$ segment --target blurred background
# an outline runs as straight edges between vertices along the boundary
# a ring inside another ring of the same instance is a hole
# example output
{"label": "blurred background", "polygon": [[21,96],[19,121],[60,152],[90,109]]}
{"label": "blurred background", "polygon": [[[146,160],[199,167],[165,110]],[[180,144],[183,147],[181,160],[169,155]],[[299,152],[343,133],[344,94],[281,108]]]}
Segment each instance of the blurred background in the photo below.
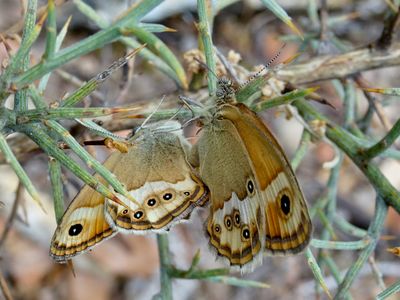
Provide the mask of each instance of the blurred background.
{"label": "blurred background", "polygon": [[[0,165],[0,200],[3,204],[0,208],[0,269],[15,299],[149,299],[160,290],[158,253],[154,236],[118,235],[73,260],[76,276],[64,265],[56,264],[48,255],[50,241],[56,226],[47,168],[47,156],[38,150],[23,157],[23,166],[40,192],[48,213],[44,214],[33,202],[23,188],[19,190],[17,177],[8,165]],[[247,68],[267,63],[281,48],[284,40],[287,45],[278,61],[298,53],[299,40],[290,29],[256,0],[233,1],[215,17],[213,42],[225,55],[232,49],[242,57],[241,64]],[[306,299],[317,298],[315,281],[303,254],[292,257],[265,258],[262,266],[244,278],[271,284],[270,289],[244,288],[198,280],[174,280],[173,287],[174,299]],[[317,50],[303,49],[299,61],[307,61],[317,55],[340,53],[332,41],[336,39],[351,49],[366,47],[381,36],[384,16],[390,8],[387,0],[327,0],[329,16],[329,35]],[[127,75],[119,71],[103,84],[84,104],[92,106],[117,106],[139,102],[152,101],[156,104],[163,96],[177,91],[174,82],[144,60],[136,58],[129,84],[121,85]],[[387,252],[386,248],[400,245],[400,216],[390,209],[383,234],[375,253],[376,264],[365,265],[350,291],[354,299],[373,299],[380,289],[370,268],[377,266],[382,273],[384,281],[388,286],[400,278],[400,259]],[[184,52],[197,48],[198,38],[195,24],[198,18],[195,12],[196,1],[168,0],[143,20],[161,23],[177,31],[157,34],[174,52],[182,62]],[[366,230],[374,213],[375,192],[361,172],[346,158],[340,172],[338,190],[338,211],[347,221]],[[112,44],[73,61],[64,66],[51,77],[45,96],[49,103],[61,98],[78,87],[80,82],[90,79],[124,54],[124,48],[119,44]],[[197,250],[201,251],[200,268],[222,267],[208,251],[202,227],[208,212],[204,209],[194,214],[191,222],[179,225],[172,229],[169,235],[173,260],[178,267],[187,268]],[[323,141],[315,141],[296,172],[310,206],[327,193],[326,186],[330,171],[329,164],[337,155],[331,145]],[[286,108],[276,108],[263,114],[265,121],[276,135],[290,158],[298,146],[303,126],[294,118],[288,118]],[[72,22],[64,43],[65,47],[97,31],[97,27],[75,8],[74,1],[66,1],[57,8],[58,29],[72,16]],[[319,4],[317,0],[277,1],[289,14],[305,34],[318,35],[319,25],[309,15],[310,3]],[[343,120],[343,105],[341,96],[331,81],[313,83],[309,86],[320,86],[319,93],[337,109],[317,104],[318,108],[337,123]],[[0,0],[0,32],[5,32],[22,19],[25,1]],[[400,87],[399,67],[391,67],[362,73],[373,87]],[[135,1],[98,1],[85,1],[107,20],[113,21]],[[377,161],[382,171],[396,188],[400,188],[400,162],[386,157]],[[389,121],[393,124],[398,118],[400,110],[398,98],[377,96]],[[357,251],[332,251],[332,255],[343,272],[356,259]],[[66,200],[71,201],[83,184],[65,170]],[[45,46],[44,34],[34,46],[31,58],[32,65],[39,61]],[[360,117],[365,113],[368,103],[361,91],[357,91],[357,113]],[[378,119],[372,121],[372,131],[379,137],[385,133]],[[94,147],[92,151],[101,162],[109,153],[102,147]],[[11,228],[6,226],[17,198],[19,203]],[[334,291],[336,283],[329,273],[326,278],[327,286]],[[11,33],[7,37],[10,44],[18,48],[18,39]],[[75,134],[86,131],[70,121]],[[0,62],[7,60],[4,46],[0,50]],[[338,240],[350,241],[350,237],[338,232]],[[321,223],[315,221],[315,235],[321,231]],[[79,83],[74,82],[68,75],[72,75]],[[39,1],[41,7],[46,1]]]}

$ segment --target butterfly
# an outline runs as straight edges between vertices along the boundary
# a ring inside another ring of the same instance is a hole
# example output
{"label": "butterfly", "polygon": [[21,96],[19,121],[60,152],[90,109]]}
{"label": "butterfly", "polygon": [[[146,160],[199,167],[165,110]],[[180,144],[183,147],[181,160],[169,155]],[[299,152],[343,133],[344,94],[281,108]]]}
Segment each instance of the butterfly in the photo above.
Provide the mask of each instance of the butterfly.
{"label": "butterfly", "polygon": [[[207,188],[187,161],[187,155],[190,150],[190,144],[184,139],[180,123],[173,121],[164,122],[162,126],[156,123],[141,130],[135,135],[133,141],[129,143],[127,153],[116,152],[110,155],[104,164],[118,179],[125,187],[136,201],[134,202],[117,193],[117,195],[130,209],[113,202],[86,185],[73,200],[65,212],[55,232],[51,242],[50,254],[56,261],[63,262],[82,252],[86,251],[103,240],[110,238],[120,231],[132,233],[163,232],[188,217],[192,210],[197,206],[202,206],[207,202],[209,193]],[[102,184],[107,182],[98,175],[94,175]]]}
{"label": "butterfly", "polygon": [[201,135],[192,149],[190,160],[193,166],[197,168],[201,178],[210,190],[210,214],[206,222],[206,233],[211,247],[217,255],[229,264],[232,269],[239,270],[243,273],[251,271],[262,262],[263,252],[274,255],[284,255],[298,253],[308,245],[311,235],[312,227],[304,196],[289,162],[277,140],[259,117],[244,104],[235,102],[235,90],[229,80],[223,78],[218,81],[217,104],[210,110],[206,111],[201,119]]}

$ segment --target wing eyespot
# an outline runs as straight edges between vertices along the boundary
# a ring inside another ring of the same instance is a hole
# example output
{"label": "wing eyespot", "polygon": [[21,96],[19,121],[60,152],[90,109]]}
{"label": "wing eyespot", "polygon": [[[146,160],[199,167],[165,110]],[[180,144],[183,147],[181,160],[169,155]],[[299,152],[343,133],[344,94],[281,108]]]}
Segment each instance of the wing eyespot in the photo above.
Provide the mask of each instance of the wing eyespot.
{"label": "wing eyespot", "polygon": [[226,215],[224,219],[224,223],[226,228],[230,231],[232,230],[233,226],[233,224],[232,219],[230,215]]}
{"label": "wing eyespot", "polygon": [[166,201],[168,201],[172,199],[173,197],[172,193],[166,193],[163,195],[163,199]]}
{"label": "wing eyespot", "polygon": [[248,226],[249,225],[244,225],[243,227],[242,225],[241,233],[241,237],[242,241],[246,242],[247,241],[250,239],[250,230]]}
{"label": "wing eyespot", "polygon": [[280,207],[282,211],[286,216],[290,214],[291,210],[291,204],[290,197],[285,194],[283,194],[280,199]]}
{"label": "wing eyespot", "polygon": [[152,198],[148,199],[146,203],[147,203],[147,206],[152,207],[156,205],[157,204],[157,200],[155,198]]}
{"label": "wing eyespot", "polygon": [[144,215],[143,211],[139,210],[137,211],[133,214],[134,218],[138,220],[141,219]]}
{"label": "wing eyespot", "polygon": [[186,196],[190,196],[190,192],[189,191],[185,191],[184,194]]}
{"label": "wing eyespot", "polygon": [[248,194],[250,195],[254,195],[255,191],[255,187],[254,182],[250,179],[248,179],[246,186]]}
{"label": "wing eyespot", "polygon": [[240,228],[241,220],[240,216],[240,212],[238,210],[234,210],[233,212],[233,216],[234,224],[236,227]]}
{"label": "wing eyespot", "polygon": [[221,233],[221,228],[219,224],[215,224],[214,227],[214,231],[215,235],[219,236]]}
{"label": "wing eyespot", "polygon": [[71,236],[75,236],[79,235],[82,231],[83,230],[83,226],[82,225],[78,223],[79,224],[75,224],[70,227],[68,233]]}

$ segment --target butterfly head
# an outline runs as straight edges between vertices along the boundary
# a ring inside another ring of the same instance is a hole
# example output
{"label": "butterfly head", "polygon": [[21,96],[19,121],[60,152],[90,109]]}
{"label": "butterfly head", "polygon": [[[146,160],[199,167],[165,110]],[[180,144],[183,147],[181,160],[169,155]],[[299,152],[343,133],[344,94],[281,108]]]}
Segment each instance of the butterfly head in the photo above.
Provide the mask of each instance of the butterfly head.
{"label": "butterfly head", "polygon": [[232,81],[226,77],[222,77],[218,79],[217,84],[217,89],[216,93],[217,101],[217,105],[223,105],[221,104],[231,103],[235,102],[235,99],[236,89],[235,89]]}

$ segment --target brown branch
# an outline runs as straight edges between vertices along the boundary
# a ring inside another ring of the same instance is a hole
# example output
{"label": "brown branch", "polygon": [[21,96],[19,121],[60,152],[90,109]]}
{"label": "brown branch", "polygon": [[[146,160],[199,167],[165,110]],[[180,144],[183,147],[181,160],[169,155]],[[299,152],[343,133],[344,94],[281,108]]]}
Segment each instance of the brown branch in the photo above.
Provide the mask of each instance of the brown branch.
{"label": "brown branch", "polygon": [[0,242],[0,248],[4,245],[4,241],[5,242],[12,227],[15,218],[17,214],[17,211],[22,195],[23,184],[19,183],[17,189],[15,198],[11,213],[9,217],[1,235]]}
{"label": "brown branch", "polygon": [[395,66],[400,64],[400,43],[395,43],[391,48],[386,51],[381,51],[370,48],[365,48],[338,55],[328,55],[314,58],[308,61],[294,65],[288,65],[277,72],[277,78],[281,80],[289,82],[296,85],[331,79],[347,77],[357,73],[373,69]]}
{"label": "brown branch", "polygon": [[398,23],[400,15],[400,11],[398,8],[396,14],[389,10],[390,11],[388,11],[384,21],[384,25],[381,36],[380,37],[375,44],[377,49],[385,50],[389,48],[392,42],[393,37],[395,29]]}
{"label": "brown branch", "polygon": [[0,287],[3,293],[3,295],[6,300],[11,300],[14,298],[12,298],[10,290],[4,277],[2,273],[0,271]]}

